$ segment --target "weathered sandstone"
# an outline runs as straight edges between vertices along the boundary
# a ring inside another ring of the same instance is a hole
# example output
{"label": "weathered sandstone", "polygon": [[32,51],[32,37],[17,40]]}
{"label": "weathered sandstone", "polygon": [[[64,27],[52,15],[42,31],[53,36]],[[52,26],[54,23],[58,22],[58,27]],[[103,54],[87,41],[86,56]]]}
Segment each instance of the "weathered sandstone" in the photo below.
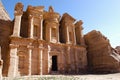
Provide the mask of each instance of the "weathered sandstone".
{"label": "weathered sandstone", "polygon": [[83,24],[82,20],[76,21],[72,16],[67,13],[64,13],[62,17],[59,13],[55,12],[52,6],[50,6],[48,11],[44,11],[44,6],[33,6],[29,5],[26,11],[22,11],[24,7],[22,3],[17,3],[14,10],[14,19],[15,20],[11,21],[1,2],[0,3],[0,45],[1,49],[0,54],[1,55],[0,60],[0,73],[4,76],[12,77],[25,76],[37,75],[58,74],[80,74],[87,73],[87,70],[94,73],[116,72],[120,71],[120,57],[117,50],[113,49],[110,45],[109,40],[100,33],[100,32],[96,31],[92,31],[84,36],[82,32],[83,28],[82,24]]}
{"label": "weathered sandstone", "polygon": [[84,36],[87,47],[87,51],[88,51],[87,55],[88,59],[88,70],[93,73],[104,73],[115,72],[119,72],[120,70],[120,55],[115,52],[112,48],[110,44],[108,39],[98,31],[93,30],[93,31],[90,32]]}

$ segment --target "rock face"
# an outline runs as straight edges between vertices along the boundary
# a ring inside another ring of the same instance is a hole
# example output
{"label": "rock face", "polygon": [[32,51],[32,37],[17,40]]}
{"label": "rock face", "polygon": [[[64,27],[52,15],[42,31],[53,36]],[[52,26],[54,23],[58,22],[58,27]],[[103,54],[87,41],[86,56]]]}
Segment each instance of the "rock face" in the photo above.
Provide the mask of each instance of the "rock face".
{"label": "rock face", "polygon": [[8,14],[4,8],[1,1],[0,2],[0,19],[5,20],[10,20],[10,18]]}
{"label": "rock face", "polygon": [[0,0],[0,45],[2,50],[1,51],[1,55],[2,59],[4,62],[3,63],[3,67],[2,71],[3,75],[7,76],[5,74],[9,73],[6,71],[8,71],[9,63],[9,37],[11,33],[12,29],[11,24],[12,26],[12,21],[11,23],[10,18],[8,14],[4,8],[4,7],[1,2]]}
{"label": "rock face", "polygon": [[120,46],[117,46],[115,49],[118,54],[120,54]]}
{"label": "rock face", "polygon": [[10,34],[10,25],[11,23],[9,15],[8,15],[3,6],[0,0],[0,44],[2,44],[6,39],[7,41],[6,37],[7,39]]}
{"label": "rock face", "polygon": [[119,61],[120,63],[120,56],[119,58],[120,54],[119,56],[111,47],[108,39],[105,37],[98,31],[93,30],[93,31],[90,32],[84,36],[86,44],[88,47],[87,46],[88,56],[88,70],[93,73],[103,73],[112,72],[116,72],[120,71],[120,66]]}

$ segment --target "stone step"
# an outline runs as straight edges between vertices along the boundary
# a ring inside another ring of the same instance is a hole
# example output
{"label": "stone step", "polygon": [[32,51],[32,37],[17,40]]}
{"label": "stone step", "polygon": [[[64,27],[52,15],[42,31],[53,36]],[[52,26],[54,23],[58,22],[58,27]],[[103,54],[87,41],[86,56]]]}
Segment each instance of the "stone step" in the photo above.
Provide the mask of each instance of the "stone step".
{"label": "stone step", "polygon": [[78,80],[78,77],[70,76],[56,75],[44,75],[42,76],[31,76],[17,77],[13,78],[3,77],[3,79],[1,80]]}

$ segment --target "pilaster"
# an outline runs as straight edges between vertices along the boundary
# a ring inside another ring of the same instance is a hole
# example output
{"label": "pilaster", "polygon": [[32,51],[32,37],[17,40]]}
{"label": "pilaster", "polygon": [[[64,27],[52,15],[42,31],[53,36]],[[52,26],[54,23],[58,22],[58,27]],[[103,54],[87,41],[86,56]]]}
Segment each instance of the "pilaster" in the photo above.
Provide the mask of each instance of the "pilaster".
{"label": "pilaster", "polygon": [[58,71],[60,71],[60,73],[63,73],[64,69],[64,60],[63,55],[63,51],[60,52],[62,53],[58,53]]}
{"label": "pilaster", "polygon": [[21,21],[22,14],[18,15],[15,15],[14,27],[12,36],[16,37],[20,37],[20,33]]}
{"label": "pilaster", "polygon": [[40,18],[40,29],[39,27],[40,31],[40,40],[43,40],[43,18]]}
{"label": "pilaster", "polygon": [[50,71],[50,62],[49,64],[50,60],[50,54],[51,48],[49,44],[48,46],[48,53],[46,54],[47,56],[46,60],[47,58],[47,63],[48,65],[47,64],[48,74]]}
{"label": "pilaster", "polygon": [[49,54],[48,50],[44,50],[44,52],[43,57],[44,55],[43,59],[42,63],[43,61],[42,65],[43,63],[42,71],[43,76],[44,74],[48,74],[49,72],[49,71],[48,67],[49,69],[48,64],[48,52]]}
{"label": "pilaster", "polygon": [[65,69],[65,65],[64,67],[65,62],[64,53],[62,50],[61,57],[62,55],[61,61],[62,59],[61,63],[62,73]]}
{"label": "pilaster", "polygon": [[17,3],[15,6],[14,12],[15,10],[14,14],[15,18],[14,25],[14,27],[12,36],[17,37],[21,36],[20,35],[20,31],[21,23],[21,19],[23,12],[23,7],[22,3]]}
{"label": "pilaster", "polygon": [[8,73],[8,77],[16,77],[18,74],[18,61],[17,50],[17,46],[11,45],[10,46],[10,65]]}
{"label": "pilaster", "polygon": [[31,70],[32,62],[31,64],[32,60],[32,50],[33,49],[29,48],[29,76],[31,76]]}
{"label": "pilaster", "polygon": [[40,60],[40,75],[44,74],[43,73],[43,50],[41,48],[39,52]]}
{"label": "pilaster", "polygon": [[78,58],[78,54],[76,49],[74,55],[75,53],[75,65],[76,71],[78,74],[78,61],[79,63]]}
{"label": "pilaster", "polygon": [[57,32],[58,32],[57,37],[57,41],[59,44],[60,40],[59,42],[60,39],[59,32],[59,27],[58,25]]}
{"label": "pilaster", "polygon": [[73,28],[73,34],[74,36],[73,37],[74,41],[74,45],[76,45],[76,40],[75,29],[75,25]]}
{"label": "pilaster", "polygon": [[70,52],[70,47],[68,45],[67,51],[67,55],[68,59],[67,63],[69,65],[67,65],[69,73],[71,70],[71,62],[70,55],[71,57]]}
{"label": "pilaster", "polygon": [[80,41],[81,45],[85,46],[85,43],[82,30],[81,31],[81,37]]}
{"label": "pilaster", "polygon": [[50,27],[49,30],[49,34],[50,32],[49,37],[50,35],[49,40],[50,43],[52,40],[52,32],[50,31],[52,31]]}
{"label": "pilaster", "polygon": [[33,25],[33,19],[34,19],[32,15],[29,15],[29,37],[32,38],[33,38],[33,28],[34,30]]}
{"label": "pilaster", "polygon": [[66,35],[67,39],[66,37],[67,41],[66,39],[66,44],[70,44],[69,35],[69,30],[67,26],[66,28],[67,30],[66,31],[67,35],[66,33],[67,37]]}
{"label": "pilaster", "polygon": [[82,33],[83,27],[82,26],[83,22],[81,20],[77,22],[76,21],[75,26],[76,37],[77,41],[76,39],[76,44],[78,44],[84,46],[85,46],[84,38],[83,35],[83,31]]}

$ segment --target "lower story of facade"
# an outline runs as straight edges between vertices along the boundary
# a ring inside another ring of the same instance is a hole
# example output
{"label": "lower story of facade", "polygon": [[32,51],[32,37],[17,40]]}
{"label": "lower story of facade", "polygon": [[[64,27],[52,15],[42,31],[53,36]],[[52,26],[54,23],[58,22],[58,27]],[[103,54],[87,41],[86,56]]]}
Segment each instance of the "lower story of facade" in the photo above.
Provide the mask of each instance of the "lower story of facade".
{"label": "lower story of facade", "polygon": [[8,71],[8,76],[11,77],[19,76],[36,75],[44,75],[56,73],[63,74],[77,74],[86,72],[87,64],[87,52],[85,47],[81,46],[72,45],[57,43],[49,43],[45,41],[42,40],[30,39],[25,38],[11,37],[11,41],[9,45],[10,47],[10,52],[9,50],[10,56],[10,65]]}

